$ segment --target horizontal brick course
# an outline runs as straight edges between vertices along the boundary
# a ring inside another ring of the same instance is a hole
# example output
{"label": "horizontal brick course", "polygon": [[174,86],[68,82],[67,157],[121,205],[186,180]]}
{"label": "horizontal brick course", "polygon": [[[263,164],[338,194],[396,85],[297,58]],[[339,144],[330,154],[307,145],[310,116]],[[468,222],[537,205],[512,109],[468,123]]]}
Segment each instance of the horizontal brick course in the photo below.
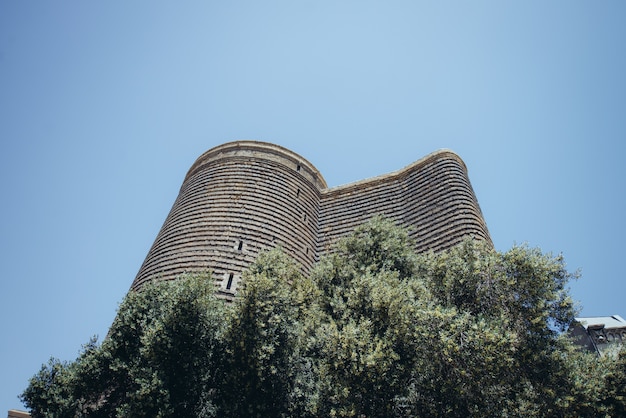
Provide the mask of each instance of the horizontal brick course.
{"label": "horizontal brick course", "polygon": [[[449,151],[437,151],[396,172],[329,189],[318,170],[302,157],[284,148],[271,144],[253,141],[237,141],[213,148],[198,158],[188,172],[175,202],[131,287],[136,289],[149,280],[172,279],[183,273],[212,272],[219,294],[229,297],[237,292],[243,271],[261,251],[279,245],[300,264],[303,272],[309,272],[320,256],[329,251],[333,243],[375,215],[381,214],[409,227],[418,252],[443,250],[456,244],[468,235],[491,243],[488,231],[468,177],[465,165],[457,155]],[[226,289],[230,273],[234,277],[230,289]]]}

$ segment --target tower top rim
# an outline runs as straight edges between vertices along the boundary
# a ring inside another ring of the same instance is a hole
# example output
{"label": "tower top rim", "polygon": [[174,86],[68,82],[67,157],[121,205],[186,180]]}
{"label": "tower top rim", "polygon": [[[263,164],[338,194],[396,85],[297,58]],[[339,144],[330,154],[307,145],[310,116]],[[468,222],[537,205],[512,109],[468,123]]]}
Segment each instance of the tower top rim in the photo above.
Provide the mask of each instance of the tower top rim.
{"label": "tower top rim", "polygon": [[328,187],[326,182],[322,175],[316,167],[304,157],[282,146],[267,142],[255,140],[236,140],[219,145],[212,148],[200,155],[188,171],[186,175],[185,180],[193,174],[199,167],[208,162],[226,155],[230,153],[243,153],[247,151],[269,153],[290,160],[295,166],[302,165],[306,166],[316,180],[320,190],[327,189]]}
{"label": "tower top rim", "polygon": [[450,158],[458,161],[466,174],[468,170],[466,164],[458,154],[450,149],[446,148],[442,148],[432,152],[402,168],[394,171],[363,179],[331,187],[324,190],[323,192],[331,194],[347,189],[354,188],[358,188],[364,185],[380,183],[388,181],[394,178],[399,178],[407,174],[416,169],[419,169],[425,165],[435,160],[442,158]]}

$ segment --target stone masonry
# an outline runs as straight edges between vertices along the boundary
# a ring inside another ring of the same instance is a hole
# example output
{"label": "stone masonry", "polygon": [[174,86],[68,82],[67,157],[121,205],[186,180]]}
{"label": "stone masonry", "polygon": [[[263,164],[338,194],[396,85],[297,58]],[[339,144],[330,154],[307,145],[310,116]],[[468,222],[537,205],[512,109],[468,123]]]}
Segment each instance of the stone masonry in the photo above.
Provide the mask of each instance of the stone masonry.
{"label": "stone masonry", "polygon": [[492,243],[468,177],[466,166],[456,154],[447,150],[437,151],[396,172],[329,189],[322,176],[314,166],[296,153],[276,145],[254,141],[236,141],[212,148],[199,157],[187,173],[177,198],[131,287],[136,290],[149,280],[170,280],[184,273],[211,272],[218,292],[227,297],[234,295],[241,284],[242,273],[261,251],[279,245],[301,265],[303,272],[308,273],[320,256],[328,252],[333,242],[378,213],[409,227],[417,252],[445,250],[469,236]]}

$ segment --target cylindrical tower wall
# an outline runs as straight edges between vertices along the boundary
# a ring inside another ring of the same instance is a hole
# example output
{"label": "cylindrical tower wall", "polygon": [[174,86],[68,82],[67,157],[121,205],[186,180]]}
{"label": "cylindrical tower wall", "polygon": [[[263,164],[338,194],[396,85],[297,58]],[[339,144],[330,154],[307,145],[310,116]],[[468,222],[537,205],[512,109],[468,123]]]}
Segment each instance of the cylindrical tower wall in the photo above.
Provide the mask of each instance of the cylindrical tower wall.
{"label": "cylindrical tower wall", "polygon": [[366,222],[371,218],[377,215],[382,215],[393,220],[402,225],[404,212],[403,199],[396,176],[390,175],[357,182],[324,191],[322,195],[320,210],[321,215],[320,226],[319,252],[323,254],[331,250],[333,245],[337,240],[350,234],[357,226]]}
{"label": "cylindrical tower wall", "polygon": [[252,141],[240,141],[222,145],[206,152],[192,166],[183,183],[179,195],[132,285],[133,290],[152,279],[172,279],[183,273],[208,271],[212,273],[218,290],[227,294],[235,294],[242,273],[261,251],[279,245],[300,264],[305,272],[310,270],[317,258],[317,236],[320,190],[326,187],[324,180],[314,166],[296,154],[276,145]]}
{"label": "cylindrical tower wall", "polygon": [[414,239],[417,251],[421,252],[430,250],[439,251],[449,248],[460,242],[466,237],[471,236],[477,239],[492,242],[468,176],[466,166],[457,155],[449,151],[439,151],[428,156],[404,169],[401,181],[403,186],[404,206],[404,223],[411,226],[411,235]]}
{"label": "cylindrical tower wall", "polygon": [[433,153],[402,169],[391,173],[322,191],[319,248],[320,255],[328,251],[339,238],[349,235],[355,228],[377,214],[381,214],[409,228],[417,252],[444,250],[458,243],[468,236],[491,242],[488,231],[468,177],[465,164],[454,152],[443,150]]}
{"label": "cylindrical tower wall", "polygon": [[179,194],[169,214],[132,285],[132,289],[138,289],[145,281],[174,279],[182,273],[211,272],[218,290],[227,295],[235,295],[243,272],[262,250],[280,245],[307,273],[321,255],[331,250],[332,244],[375,215],[382,214],[410,228],[416,251],[441,251],[458,243],[468,235],[491,243],[489,234],[462,160],[451,151],[437,151],[398,171],[330,189],[314,166],[295,153],[276,145],[253,141],[239,141],[215,147],[199,157],[187,173]]}

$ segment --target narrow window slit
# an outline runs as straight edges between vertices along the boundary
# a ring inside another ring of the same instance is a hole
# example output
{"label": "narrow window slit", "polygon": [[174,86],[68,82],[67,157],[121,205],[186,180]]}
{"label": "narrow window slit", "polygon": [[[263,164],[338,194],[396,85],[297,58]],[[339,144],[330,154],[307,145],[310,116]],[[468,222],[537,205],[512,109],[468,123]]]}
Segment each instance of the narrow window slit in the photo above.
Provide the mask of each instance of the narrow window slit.
{"label": "narrow window slit", "polygon": [[229,276],[226,287],[227,290],[230,290],[232,286],[234,275],[233,273],[230,273]]}
{"label": "narrow window slit", "polygon": [[238,246],[237,249],[238,251],[242,251],[243,245],[243,240],[239,240]]}
{"label": "narrow window slit", "polygon": [[296,196],[297,195],[298,198],[300,195],[300,190],[298,187],[297,192]]}
{"label": "narrow window slit", "polygon": [[296,170],[297,168],[297,172],[300,172],[301,168],[301,166],[302,165],[298,164]]}

